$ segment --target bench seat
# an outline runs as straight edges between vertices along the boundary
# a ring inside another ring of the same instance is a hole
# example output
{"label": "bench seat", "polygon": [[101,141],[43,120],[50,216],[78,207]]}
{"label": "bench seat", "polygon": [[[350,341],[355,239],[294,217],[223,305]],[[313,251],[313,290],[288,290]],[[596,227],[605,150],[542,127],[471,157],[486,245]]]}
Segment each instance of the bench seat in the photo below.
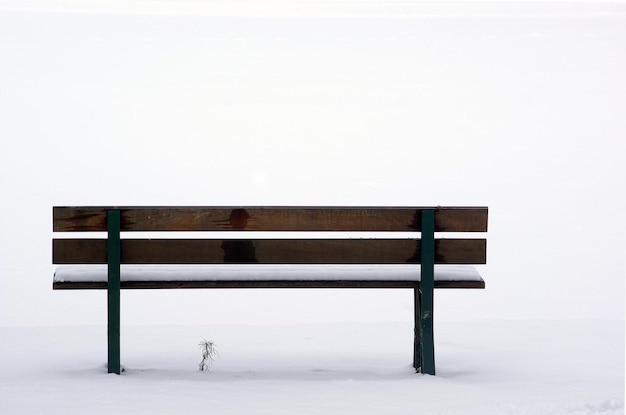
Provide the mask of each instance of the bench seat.
{"label": "bench seat", "polygon": [[[320,265],[302,264],[245,264],[135,265],[121,265],[121,289],[170,288],[411,288],[418,288],[420,280],[420,266],[413,264],[387,264],[383,265],[345,264]],[[107,265],[72,265],[58,267],[54,275],[53,289],[107,289]],[[475,267],[471,265],[435,265],[435,288],[484,288],[485,284]]]}

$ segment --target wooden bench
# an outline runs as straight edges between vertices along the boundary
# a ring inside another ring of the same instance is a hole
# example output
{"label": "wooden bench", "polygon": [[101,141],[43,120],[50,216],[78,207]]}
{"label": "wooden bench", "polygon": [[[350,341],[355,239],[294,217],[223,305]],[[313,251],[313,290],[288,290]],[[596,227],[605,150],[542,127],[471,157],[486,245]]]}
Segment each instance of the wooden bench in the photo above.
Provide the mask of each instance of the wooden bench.
{"label": "wooden bench", "polygon": [[[120,289],[229,288],[401,288],[414,290],[415,332],[413,367],[422,373],[435,374],[433,327],[433,288],[484,288],[485,284],[473,265],[486,263],[486,239],[466,238],[435,239],[435,232],[487,232],[487,207],[53,207],[53,232],[106,232],[106,238],[53,238],[53,263],[61,265],[56,270],[53,285],[55,290],[108,289],[108,372],[120,374]],[[208,232],[208,237],[188,239],[174,238],[121,238],[121,232]]]}

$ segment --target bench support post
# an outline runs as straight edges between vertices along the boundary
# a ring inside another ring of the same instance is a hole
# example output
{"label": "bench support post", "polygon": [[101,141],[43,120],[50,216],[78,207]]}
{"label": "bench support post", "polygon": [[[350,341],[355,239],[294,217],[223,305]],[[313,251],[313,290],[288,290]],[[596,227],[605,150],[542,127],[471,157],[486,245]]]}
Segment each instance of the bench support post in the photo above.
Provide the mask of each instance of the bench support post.
{"label": "bench support post", "polygon": [[422,367],[422,350],[421,327],[421,294],[419,288],[415,288],[414,291],[414,342],[413,363],[413,367],[417,370],[415,371],[420,371]]}
{"label": "bench support post", "polygon": [[420,305],[421,357],[421,372],[435,376],[434,342],[433,323],[433,301],[434,279],[435,245],[434,233],[435,227],[435,214],[434,210],[422,210],[421,241],[421,260]]}
{"label": "bench support post", "polygon": [[112,210],[107,212],[107,227],[108,231],[107,246],[107,257],[108,271],[107,294],[108,322],[108,373],[115,373],[119,375],[121,373],[120,354],[120,270],[121,256],[120,239],[121,219],[119,210]]}

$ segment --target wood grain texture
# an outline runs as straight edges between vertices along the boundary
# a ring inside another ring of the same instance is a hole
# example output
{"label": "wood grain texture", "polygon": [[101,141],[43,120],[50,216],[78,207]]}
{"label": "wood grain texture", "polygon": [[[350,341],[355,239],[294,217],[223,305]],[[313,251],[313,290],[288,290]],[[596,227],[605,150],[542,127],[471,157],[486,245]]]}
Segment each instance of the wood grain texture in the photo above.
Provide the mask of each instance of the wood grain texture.
{"label": "wood grain texture", "polygon": [[[106,231],[106,211],[112,209],[121,209],[122,231],[231,231],[235,230],[258,231],[401,231],[408,232],[421,230],[421,212],[426,207],[217,207],[53,207],[53,231],[58,232]],[[487,207],[435,207],[436,232],[486,232],[488,212]]]}
{"label": "wood grain texture", "polygon": [[[274,281],[138,281],[126,282],[122,281],[121,289],[194,289],[198,288],[211,289],[279,289],[306,288],[329,289],[354,289],[359,288],[382,289],[395,289],[418,288],[420,283],[413,281],[366,280],[368,281],[342,280],[330,281],[326,280],[314,281],[291,281],[278,280]],[[106,282],[53,282],[53,290],[90,290],[107,288]],[[435,289],[485,289],[484,281],[473,281],[435,281]]]}
{"label": "wood grain texture", "polygon": [[[202,239],[122,239],[121,244],[121,259],[123,264],[207,264],[230,263],[295,264],[372,264],[419,263],[420,241],[412,239],[274,239],[244,240],[234,239],[224,240]],[[53,239],[53,264],[106,264],[106,239]],[[435,253],[437,264],[484,264],[486,260],[486,239],[437,239]]]}

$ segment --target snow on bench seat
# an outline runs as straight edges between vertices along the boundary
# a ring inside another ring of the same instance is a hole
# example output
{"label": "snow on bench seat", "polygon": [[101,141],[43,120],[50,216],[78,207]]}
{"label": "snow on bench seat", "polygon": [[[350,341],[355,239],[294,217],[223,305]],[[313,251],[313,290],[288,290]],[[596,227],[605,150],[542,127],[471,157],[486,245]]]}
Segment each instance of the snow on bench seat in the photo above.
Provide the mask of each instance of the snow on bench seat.
{"label": "snow on bench seat", "polygon": [[[121,282],[166,281],[391,281],[420,281],[420,266],[415,264],[367,265],[331,265],[237,264],[217,265],[121,265]],[[77,282],[107,282],[107,265],[72,265],[58,267],[54,275],[54,283]],[[435,265],[435,281],[461,281],[484,282],[474,266],[468,265]]]}

